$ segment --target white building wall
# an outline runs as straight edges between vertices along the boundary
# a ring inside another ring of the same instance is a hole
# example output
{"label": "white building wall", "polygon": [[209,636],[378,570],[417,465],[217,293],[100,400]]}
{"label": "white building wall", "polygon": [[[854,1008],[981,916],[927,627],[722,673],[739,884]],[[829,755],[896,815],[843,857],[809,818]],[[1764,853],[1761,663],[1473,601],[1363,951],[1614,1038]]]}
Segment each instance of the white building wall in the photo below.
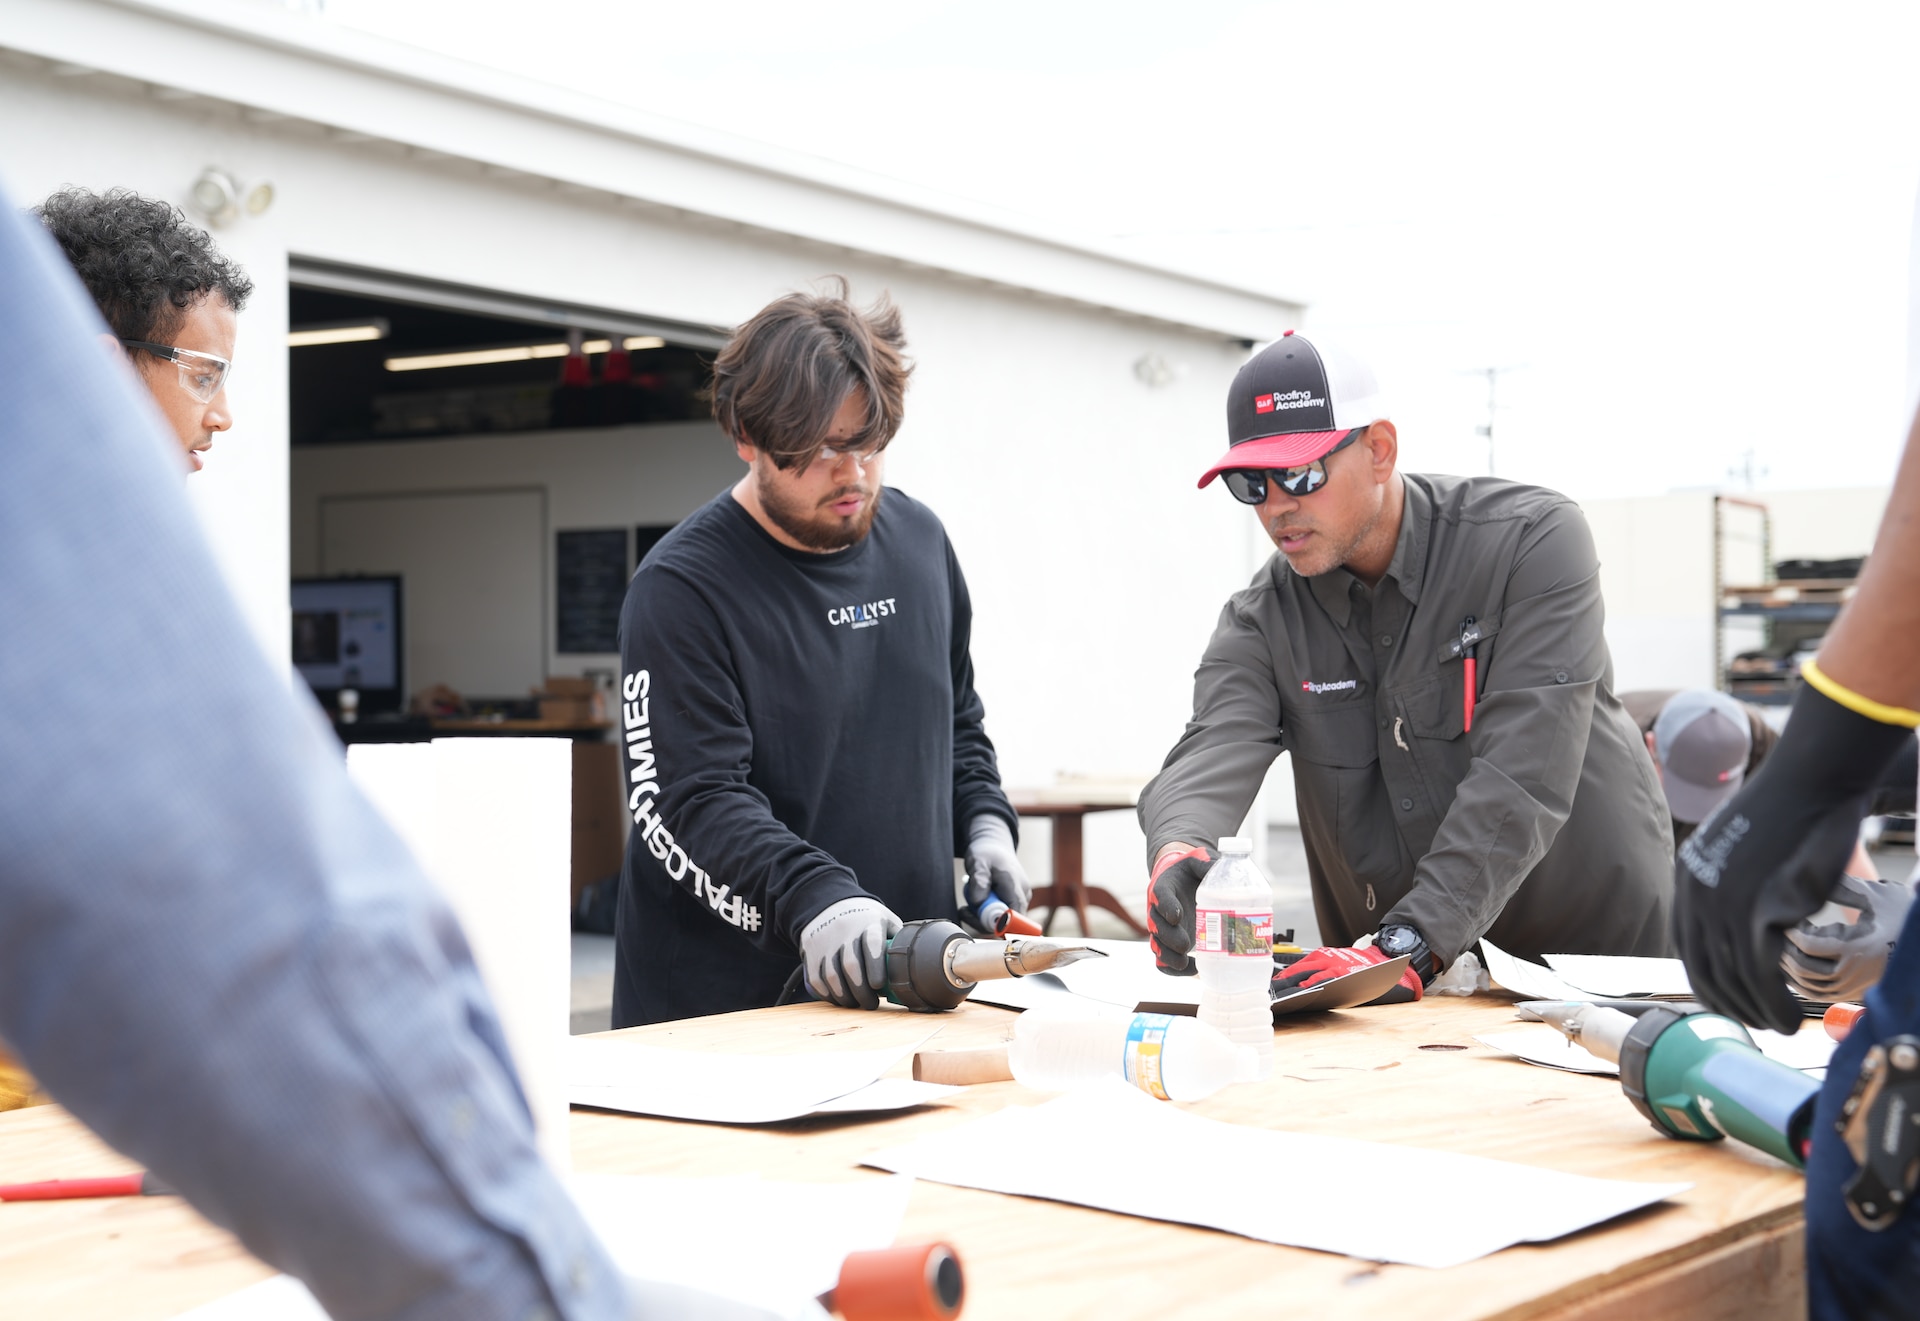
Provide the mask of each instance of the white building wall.
{"label": "white building wall", "polygon": [[[1195,491],[1193,481],[1224,442],[1220,400],[1245,351],[1225,337],[556,186],[254,115],[199,100],[158,100],[136,84],[0,64],[0,116],[35,129],[0,139],[0,176],[14,204],[27,205],[62,185],[123,186],[180,203],[193,177],[209,163],[277,187],[271,210],[218,231],[216,240],[254,276],[258,292],[240,322],[232,397],[238,421],[187,488],[261,643],[285,663],[290,548],[310,544],[290,521],[285,274],[290,254],[705,324],[734,325],[773,297],[832,271],[848,274],[859,299],[888,289],[902,308],[918,371],[908,398],[908,422],[890,455],[888,480],[931,504],[946,521],[974,591],[977,677],[1009,785],[1050,783],[1057,772],[1144,777],[1155,769],[1187,716],[1192,671],[1223,601],[1268,553],[1248,517],[1217,490]],[[337,489],[425,479],[411,468],[457,452],[480,472],[527,463],[477,440],[300,454],[301,476]],[[546,454],[555,528],[573,525],[563,508],[581,470],[596,472],[596,526],[656,521],[643,489],[597,441],[570,436]],[[1142,887],[1141,838],[1128,813],[1088,819],[1088,879],[1125,892]],[[1133,364],[1151,353],[1174,365],[1177,379],[1156,389],[1136,377]],[[714,488],[704,461],[686,474],[684,513]],[[1027,854],[1043,877],[1045,827],[1035,825]]]}

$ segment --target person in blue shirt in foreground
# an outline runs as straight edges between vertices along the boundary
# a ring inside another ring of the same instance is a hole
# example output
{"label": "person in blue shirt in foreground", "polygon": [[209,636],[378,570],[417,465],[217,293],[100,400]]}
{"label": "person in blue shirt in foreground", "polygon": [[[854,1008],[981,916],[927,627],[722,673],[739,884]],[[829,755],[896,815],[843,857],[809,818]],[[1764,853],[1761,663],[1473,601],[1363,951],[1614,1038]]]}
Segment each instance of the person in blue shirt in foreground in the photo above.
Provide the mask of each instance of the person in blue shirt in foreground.
{"label": "person in blue shirt in foreground", "polygon": [[9,635],[0,657],[0,759],[10,770],[0,813],[0,1034],[58,1102],[271,1264],[303,1280],[333,1318],[421,1321],[599,1321],[636,1315],[742,1316],[732,1305],[673,1291],[630,1290],[533,1144],[532,1123],[497,1021],[457,923],[404,847],[349,782],[338,748],[248,634],[181,491],[179,445],[161,432],[133,377],[100,351],[101,320],[42,228],[0,196],[0,432],[9,470],[0,495],[0,611]]}

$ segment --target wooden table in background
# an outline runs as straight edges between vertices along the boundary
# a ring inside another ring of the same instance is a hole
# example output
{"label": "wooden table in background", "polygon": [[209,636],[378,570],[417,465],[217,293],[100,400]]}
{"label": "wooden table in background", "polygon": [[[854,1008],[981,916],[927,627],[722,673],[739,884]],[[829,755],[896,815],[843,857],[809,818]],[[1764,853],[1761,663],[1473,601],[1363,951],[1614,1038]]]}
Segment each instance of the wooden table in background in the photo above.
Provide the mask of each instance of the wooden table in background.
{"label": "wooden table in background", "polygon": [[[1804,1316],[1801,1175],[1734,1143],[1687,1144],[1659,1137],[1623,1097],[1616,1079],[1533,1068],[1476,1043],[1473,1034],[1514,1027],[1511,1005],[1490,996],[1310,1016],[1278,1030],[1275,1077],[1228,1090],[1191,1108],[1220,1120],[1487,1156],[1589,1176],[1694,1184],[1670,1201],[1549,1244],[1519,1246],[1446,1271],[1382,1265],[1073,1206],[921,1182],[914,1187],[900,1241],[949,1240],[959,1249],[969,1278],[968,1319],[1255,1317],[1418,1317],[1422,1321],[1661,1321],[1668,1318],[1773,1321]],[[263,1277],[268,1269],[174,1198],[125,1198],[98,1202],[0,1204],[0,1316],[13,1321],[158,1321]],[[825,1117],[760,1128],[734,1128],[580,1111],[571,1117],[575,1169],[588,1172],[713,1176],[751,1172],[773,1179],[833,1182],[885,1177],[857,1164],[867,1154],[1012,1106],[1046,1099],[1011,1082],[965,1088],[948,1103],[870,1120]],[[979,1004],[937,1018],[891,1009],[866,1014],[810,1004],[632,1029],[627,1035],[668,1048],[794,1053],[890,1047],[939,1031],[935,1046],[961,1048],[1005,1039],[1015,1015]],[[0,1115],[0,1182],[114,1173],[129,1168],[55,1106]],[[1437,1219],[1454,1213],[1449,1188],[1398,1189],[1384,1168],[1352,1171],[1386,1198],[1417,1197]],[[1275,1196],[1313,1196],[1279,1169],[1263,1173]],[[1191,1153],[1114,1152],[1114,1159],[1190,1159]]]}
{"label": "wooden table in background", "polygon": [[1081,791],[1070,796],[1059,791],[1009,791],[1009,801],[1020,816],[1049,818],[1052,822],[1052,884],[1036,889],[1030,905],[1049,909],[1043,928],[1047,933],[1061,910],[1070,908],[1077,915],[1082,936],[1089,935],[1088,904],[1117,915],[1134,934],[1145,939],[1149,933],[1107,889],[1083,885],[1084,850],[1082,821],[1086,813],[1134,809],[1136,796],[1126,793],[1103,794]]}

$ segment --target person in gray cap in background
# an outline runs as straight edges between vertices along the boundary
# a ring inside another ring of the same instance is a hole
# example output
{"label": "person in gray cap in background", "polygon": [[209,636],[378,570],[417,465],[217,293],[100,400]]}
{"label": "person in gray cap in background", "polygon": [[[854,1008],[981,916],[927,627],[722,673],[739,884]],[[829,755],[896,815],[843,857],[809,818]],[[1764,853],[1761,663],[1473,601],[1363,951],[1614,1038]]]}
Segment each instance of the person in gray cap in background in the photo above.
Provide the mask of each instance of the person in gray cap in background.
{"label": "person in gray cap in background", "polygon": [[[1647,739],[1672,816],[1676,848],[1719,806],[1734,795],[1774,749],[1780,738],[1759,709],[1712,689],[1625,692],[1620,699]],[[1827,905],[1787,930],[1785,969],[1796,990],[1807,999],[1828,1003],[1856,999],[1878,981],[1912,902],[1912,883],[1883,880],[1863,844],[1858,842]],[[1899,758],[1874,798],[1876,813],[1913,811],[1912,761]]]}
{"label": "person in gray cap in background", "polygon": [[1773,748],[1779,736],[1759,710],[1718,691],[1703,689],[1630,691],[1620,694],[1621,703],[1642,733],[1659,773],[1672,819],[1676,849],[1711,810],[1733,794]]}

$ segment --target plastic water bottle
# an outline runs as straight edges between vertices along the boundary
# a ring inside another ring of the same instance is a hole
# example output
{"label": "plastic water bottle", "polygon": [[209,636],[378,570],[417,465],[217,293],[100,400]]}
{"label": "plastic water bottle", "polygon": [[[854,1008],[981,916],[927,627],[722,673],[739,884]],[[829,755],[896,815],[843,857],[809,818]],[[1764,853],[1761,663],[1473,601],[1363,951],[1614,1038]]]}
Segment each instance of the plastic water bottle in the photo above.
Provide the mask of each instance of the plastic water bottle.
{"label": "plastic water bottle", "polygon": [[1270,882],[1252,858],[1250,840],[1233,836],[1219,841],[1219,856],[1200,883],[1195,896],[1196,939],[1193,954],[1201,985],[1199,1019],[1234,1043],[1251,1047],[1258,1057],[1261,1079],[1272,1073],[1273,1029],[1271,1010],[1273,897]]}
{"label": "plastic water bottle", "polygon": [[1189,1016],[1130,1012],[1113,1006],[1035,1008],[1019,1015],[1009,1049],[1009,1065],[1016,1081],[1040,1091],[1064,1091],[1107,1077],[1119,1077],[1161,1099],[1181,1101],[1201,1100],[1231,1083],[1257,1080],[1261,1072],[1254,1050],[1234,1044],[1197,1019]]}

